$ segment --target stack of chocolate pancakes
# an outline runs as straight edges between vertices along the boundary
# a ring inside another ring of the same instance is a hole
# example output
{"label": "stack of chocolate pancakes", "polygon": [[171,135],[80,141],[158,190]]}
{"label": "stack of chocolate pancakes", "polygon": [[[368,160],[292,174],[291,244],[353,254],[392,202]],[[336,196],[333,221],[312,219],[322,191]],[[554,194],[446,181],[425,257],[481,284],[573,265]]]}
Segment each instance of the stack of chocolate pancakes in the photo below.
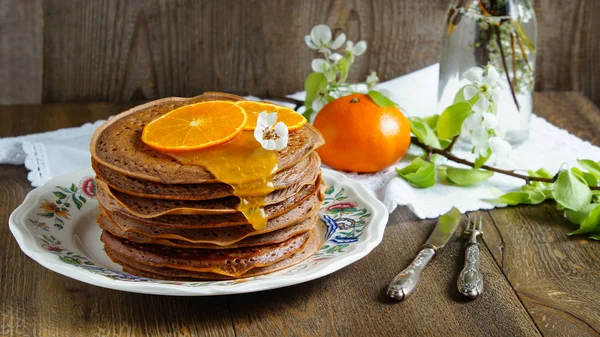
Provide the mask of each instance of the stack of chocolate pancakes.
{"label": "stack of chocolate pancakes", "polygon": [[160,279],[193,280],[212,280],[242,278],[277,271],[302,261],[316,252],[323,243],[323,231],[317,215],[323,200],[322,190],[324,185],[320,170],[320,159],[314,150],[323,143],[321,135],[311,126],[307,124],[289,134],[288,146],[277,153],[277,170],[267,182],[272,191],[260,198],[266,225],[258,230],[238,208],[240,200],[232,186],[216,179],[215,175],[200,165],[183,164],[171,155],[154,150],[141,141],[141,136],[144,126],[161,116],[179,107],[204,101],[219,100],[235,101],[244,99],[238,96],[221,93],[206,93],[193,98],[167,98],[141,105],[116,116],[101,126],[94,135],[91,142],[92,165],[96,173],[97,199],[99,203],[98,225],[103,229],[101,238],[108,256],[130,274]]}

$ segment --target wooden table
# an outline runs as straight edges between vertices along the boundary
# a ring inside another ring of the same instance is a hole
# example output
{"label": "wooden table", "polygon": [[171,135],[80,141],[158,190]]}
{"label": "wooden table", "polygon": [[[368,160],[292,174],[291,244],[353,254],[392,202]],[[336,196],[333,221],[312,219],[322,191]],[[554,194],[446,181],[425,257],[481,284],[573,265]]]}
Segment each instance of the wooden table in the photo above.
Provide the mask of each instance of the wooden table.
{"label": "wooden table", "polygon": [[[237,336],[420,336],[427,335],[450,336],[460,335],[481,336],[598,336],[600,328],[600,243],[566,236],[570,229],[568,223],[552,203],[535,206],[514,207],[484,212],[485,247],[482,251],[482,270],[486,278],[485,294],[475,301],[466,301],[457,294],[455,279],[463,264],[462,241],[452,240],[425,272],[417,292],[405,302],[397,304],[388,303],[382,293],[391,278],[411,260],[434,226],[434,220],[420,220],[402,206],[392,214],[382,243],[367,257],[331,275],[308,283],[276,290],[249,294],[214,297],[180,297],[152,296],[108,290],[76,281],[43,268],[20,251],[7,226],[8,216],[31,189],[24,166],[0,165],[0,283],[0,336],[164,336],[168,335]],[[78,125],[120,112],[128,106],[106,103],[0,106],[0,138]],[[537,93],[535,99],[535,111],[553,123],[599,146],[600,110],[579,93]]]}

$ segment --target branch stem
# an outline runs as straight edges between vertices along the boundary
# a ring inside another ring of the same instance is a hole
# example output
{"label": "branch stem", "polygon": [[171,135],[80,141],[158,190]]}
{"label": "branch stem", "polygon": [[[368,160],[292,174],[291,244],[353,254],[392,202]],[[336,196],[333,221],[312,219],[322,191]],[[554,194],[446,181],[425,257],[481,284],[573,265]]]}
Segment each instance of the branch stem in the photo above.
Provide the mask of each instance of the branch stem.
{"label": "branch stem", "polygon": [[[442,156],[452,161],[469,166],[474,168],[475,164],[474,163],[456,156],[444,149],[440,149],[429,146],[420,142],[416,137],[411,137],[411,143],[419,147],[429,154],[434,153]],[[534,177],[517,173],[513,171],[500,169],[486,165],[484,165],[480,168],[490,171],[495,172],[506,175],[525,180],[528,185],[532,181],[537,181],[541,182],[552,183],[556,182],[557,176],[550,178],[538,177]],[[600,186],[588,186],[593,190],[600,190]]]}
{"label": "branch stem", "polygon": [[520,112],[520,107],[515,94],[514,88],[510,79],[510,77],[505,57],[504,49],[501,42],[500,34],[501,34],[500,30],[498,26],[495,26],[496,36],[498,46],[501,56],[501,58],[504,70],[511,92],[513,98],[517,108]]}

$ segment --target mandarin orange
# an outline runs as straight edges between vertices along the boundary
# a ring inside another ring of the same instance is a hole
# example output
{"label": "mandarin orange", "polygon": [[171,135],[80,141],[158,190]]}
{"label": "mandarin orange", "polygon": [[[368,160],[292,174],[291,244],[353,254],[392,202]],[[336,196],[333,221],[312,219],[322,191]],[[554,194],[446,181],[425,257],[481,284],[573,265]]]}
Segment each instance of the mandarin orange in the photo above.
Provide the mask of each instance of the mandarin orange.
{"label": "mandarin orange", "polygon": [[154,149],[165,152],[183,152],[196,150],[225,143],[233,139],[241,133],[247,120],[247,115],[244,109],[234,103],[227,101],[207,101],[180,107],[164,115],[145,126],[142,133],[142,141]]}
{"label": "mandarin orange", "polygon": [[395,107],[384,108],[377,105],[367,94],[352,94],[331,101],[320,110],[315,119],[313,124],[322,134],[325,140],[325,145],[317,149],[323,163],[335,169],[356,172],[376,172],[388,167],[404,156],[410,144],[410,128],[409,121],[399,109]]}

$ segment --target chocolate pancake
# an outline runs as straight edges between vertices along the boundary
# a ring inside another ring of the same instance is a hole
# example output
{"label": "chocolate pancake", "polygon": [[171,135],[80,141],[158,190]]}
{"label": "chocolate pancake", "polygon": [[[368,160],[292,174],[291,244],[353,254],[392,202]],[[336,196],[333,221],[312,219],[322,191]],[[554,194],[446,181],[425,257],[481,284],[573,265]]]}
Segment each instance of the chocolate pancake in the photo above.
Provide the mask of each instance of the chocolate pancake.
{"label": "chocolate pancake", "polygon": [[209,272],[234,277],[238,277],[255,267],[264,267],[275,263],[302,249],[308,240],[310,234],[306,233],[298,235],[280,243],[255,247],[214,250],[210,249],[176,248],[160,245],[140,244],[116,237],[107,231],[103,231],[101,237],[105,245],[105,250],[111,250],[116,254],[137,263],[154,267],[164,267],[187,270],[195,272]]}
{"label": "chocolate pancake", "polygon": [[106,213],[101,212],[98,216],[97,221],[101,228],[108,231],[116,237],[123,238],[136,243],[151,244],[157,244],[180,248],[226,249],[232,248],[249,247],[279,243],[287,240],[295,236],[306,232],[313,228],[318,220],[316,213],[314,212],[301,219],[296,223],[278,230],[267,232],[260,231],[260,233],[255,235],[259,230],[246,237],[239,237],[234,238],[223,234],[221,229],[216,229],[208,230],[204,229],[196,230],[204,232],[206,238],[202,242],[198,243],[175,239],[150,237],[133,231],[124,231],[117,222],[113,221]]}
{"label": "chocolate pancake", "polygon": [[[240,202],[239,197],[227,197],[211,200],[166,200],[145,198],[131,195],[110,189],[104,181],[96,177],[97,191],[101,198],[108,198],[112,200],[116,200],[126,211],[140,218],[152,218],[169,214],[229,214],[238,212],[237,206]],[[315,185],[317,181],[319,172],[315,171],[306,175],[307,179],[313,178],[311,180],[307,180],[306,184],[296,184],[284,189],[272,192],[264,198],[263,205],[273,205],[282,202],[287,199],[294,198],[299,195],[300,190],[306,186],[308,188]]]}
{"label": "chocolate pancake", "polygon": [[186,241],[190,243],[202,243],[223,245],[237,242],[247,237],[264,234],[296,224],[319,211],[321,204],[321,196],[316,194],[308,198],[288,212],[268,220],[265,228],[259,231],[255,230],[251,224],[245,223],[223,227],[191,226],[181,227],[183,226],[159,224],[155,222],[150,222],[146,219],[135,219],[118,212],[110,212],[99,206],[100,212],[105,215],[118,225],[121,231],[140,234],[146,237],[158,239],[172,239]]}
{"label": "chocolate pancake", "polygon": [[[97,176],[108,184],[112,189],[132,195],[148,198],[153,198],[173,200],[205,200],[216,199],[231,196],[233,195],[233,189],[230,185],[222,183],[188,184],[164,184],[135,178],[121,174],[118,172],[100,164],[92,159],[92,166]],[[312,181],[311,177],[320,172],[320,158],[316,153],[312,153],[307,157],[288,169],[279,172],[274,176],[272,181],[275,191],[299,184],[304,184],[308,181]]]}
{"label": "chocolate pancake", "polygon": [[316,227],[311,231],[308,239],[302,249],[291,254],[290,256],[268,266],[262,267],[256,267],[236,277],[227,276],[208,272],[198,272],[167,267],[159,267],[137,262],[112,250],[108,247],[105,248],[107,255],[115,262],[123,266],[124,271],[133,275],[150,278],[168,280],[194,281],[205,280],[223,280],[235,278],[240,278],[256,276],[274,272],[297,264],[307,259],[319,250],[325,240],[324,235],[325,231],[320,220]]}
{"label": "chocolate pancake", "polygon": [[[92,158],[100,164],[124,175],[140,179],[167,184],[192,184],[218,182],[213,175],[202,166],[192,165],[183,165],[166,154],[157,151],[149,147],[140,139],[144,126],[159,117],[181,106],[203,101],[220,100],[239,100],[243,98],[233,95],[214,93],[208,93],[192,98],[167,98],[154,101],[135,107],[112,118],[99,127],[93,135],[90,146]],[[278,171],[284,170],[296,164],[322,144],[323,140],[319,132],[310,125],[306,125],[297,130],[290,133],[287,147],[277,152],[278,158]]]}
{"label": "chocolate pancake", "polygon": [[[153,218],[143,218],[137,217],[129,212],[124,208],[115,200],[110,198],[99,188],[97,191],[97,199],[102,207],[107,210],[109,214],[115,213],[135,221],[140,224],[145,228],[150,228],[155,231],[159,232],[166,229],[181,228],[214,228],[240,225],[249,223],[242,213],[223,214],[191,215],[164,215]],[[323,184],[320,180],[313,186],[308,185],[304,187],[295,195],[277,204],[266,206],[265,212],[269,220],[288,213],[300,206],[303,209],[311,209],[323,200],[322,191]]]}

